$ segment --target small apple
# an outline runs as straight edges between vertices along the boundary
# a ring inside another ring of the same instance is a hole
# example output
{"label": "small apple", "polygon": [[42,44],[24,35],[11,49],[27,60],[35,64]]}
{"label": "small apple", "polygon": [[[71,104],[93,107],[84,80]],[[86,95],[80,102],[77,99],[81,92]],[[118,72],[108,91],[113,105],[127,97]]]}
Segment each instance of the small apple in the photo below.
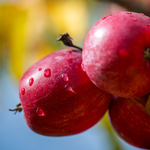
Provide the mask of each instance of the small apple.
{"label": "small apple", "polygon": [[128,99],[130,98],[123,98],[119,97],[113,100],[112,101],[109,108],[109,117],[111,124],[115,130],[118,135],[124,140],[128,143],[134,146],[139,148],[150,149],[150,117],[147,112],[145,107],[147,102],[148,96],[149,95],[146,95],[140,98]]}
{"label": "small apple", "polygon": [[81,51],[77,50],[69,49],[64,49],[62,50],[56,51],[48,55],[36,63],[28,69],[22,77],[19,84],[19,94],[26,122],[29,127],[33,131],[42,135],[53,136],[60,136],[71,135],[79,133],[84,131],[96,124],[103,116],[107,110],[111,99],[111,95],[100,89],[95,86],[89,79],[86,74],[81,68],[82,55]]}
{"label": "small apple", "polygon": [[131,98],[140,97],[150,92],[150,87],[149,89],[150,82],[150,78],[149,80],[150,74],[150,18],[141,13],[127,12],[116,12],[118,13],[111,14],[101,19],[92,26],[86,37],[83,48],[83,59],[82,66],[93,83],[105,91],[114,95],[127,98]]}

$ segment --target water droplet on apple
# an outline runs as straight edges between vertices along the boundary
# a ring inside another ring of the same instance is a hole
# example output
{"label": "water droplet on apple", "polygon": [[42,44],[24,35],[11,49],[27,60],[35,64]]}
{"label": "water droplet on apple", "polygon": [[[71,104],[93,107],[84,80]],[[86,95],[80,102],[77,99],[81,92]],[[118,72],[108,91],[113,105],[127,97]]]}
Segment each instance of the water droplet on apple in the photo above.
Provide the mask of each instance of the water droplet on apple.
{"label": "water droplet on apple", "polygon": [[106,19],[108,16],[106,16],[102,18],[102,20]]}
{"label": "water droplet on apple", "polygon": [[133,14],[131,12],[127,12],[127,14],[131,17],[133,17]]}
{"label": "water droplet on apple", "polygon": [[34,78],[30,78],[29,80],[29,84],[31,87],[34,81]]}
{"label": "water droplet on apple", "polygon": [[135,18],[133,18],[133,21],[137,21],[137,19]]}
{"label": "water droplet on apple", "polygon": [[85,69],[83,63],[81,64],[81,68],[85,73]]}
{"label": "water droplet on apple", "polygon": [[49,69],[45,69],[44,72],[44,76],[46,77],[50,77],[51,75],[51,69],[47,68]]}
{"label": "water droplet on apple", "polygon": [[22,88],[21,90],[21,94],[24,95],[25,93],[25,88]]}
{"label": "water droplet on apple", "polygon": [[72,63],[72,59],[70,59],[66,60],[70,63]]}
{"label": "water droplet on apple", "polygon": [[148,24],[147,27],[150,28],[150,24]]}
{"label": "water droplet on apple", "polygon": [[80,67],[78,66],[75,67],[76,70],[80,70]]}
{"label": "water droplet on apple", "polygon": [[67,89],[69,91],[76,94],[76,93],[70,85]]}
{"label": "water droplet on apple", "polygon": [[38,106],[36,110],[36,114],[39,116],[45,116],[45,114],[41,107]]}
{"label": "water droplet on apple", "polygon": [[131,15],[132,13],[133,12],[128,12],[126,13]]}
{"label": "water droplet on apple", "polygon": [[43,69],[41,68],[37,69],[40,71]]}
{"label": "water droplet on apple", "polygon": [[94,31],[92,31],[91,34],[92,36],[94,33]]}
{"label": "water droplet on apple", "polygon": [[66,90],[75,94],[77,93],[73,90],[73,89],[71,85],[67,84],[68,85],[65,85]]}
{"label": "water droplet on apple", "polygon": [[139,13],[140,15],[145,16],[145,14],[143,13]]}
{"label": "water droplet on apple", "polygon": [[61,75],[63,80],[65,81],[69,81],[69,78],[67,74],[63,74]]}

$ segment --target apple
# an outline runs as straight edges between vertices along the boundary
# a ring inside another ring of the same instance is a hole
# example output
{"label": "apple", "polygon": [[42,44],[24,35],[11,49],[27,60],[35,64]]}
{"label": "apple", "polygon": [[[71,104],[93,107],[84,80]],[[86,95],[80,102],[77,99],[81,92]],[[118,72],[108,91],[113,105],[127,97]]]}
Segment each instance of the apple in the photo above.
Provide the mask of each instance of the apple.
{"label": "apple", "polygon": [[95,86],[89,79],[85,72],[81,68],[82,56],[82,52],[78,50],[70,49],[63,49],[54,52],[41,59],[27,70],[22,77],[19,83],[19,93],[20,99],[24,114],[26,122],[30,129],[39,134],[49,136],[63,136],[76,134],[84,131],[88,129],[97,123],[103,116],[107,110],[109,106],[111,98],[111,95],[100,89]]}
{"label": "apple", "polygon": [[132,98],[134,99],[124,98],[119,97],[117,98],[112,100],[109,109],[109,118],[112,126],[118,135],[124,140],[128,143],[134,146],[139,148],[150,149],[150,117],[147,112],[145,107],[147,102],[148,96],[146,95],[140,98]]}
{"label": "apple", "polygon": [[82,66],[85,71],[90,79],[95,85],[109,93],[120,97],[131,98],[140,97],[150,92],[150,87],[149,89],[150,82],[150,78],[149,80],[150,74],[150,18],[141,13],[127,12],[118,12],[113,14],[106,16],[95,23],[89,31],[85,39],[83,49],[83,59]]}

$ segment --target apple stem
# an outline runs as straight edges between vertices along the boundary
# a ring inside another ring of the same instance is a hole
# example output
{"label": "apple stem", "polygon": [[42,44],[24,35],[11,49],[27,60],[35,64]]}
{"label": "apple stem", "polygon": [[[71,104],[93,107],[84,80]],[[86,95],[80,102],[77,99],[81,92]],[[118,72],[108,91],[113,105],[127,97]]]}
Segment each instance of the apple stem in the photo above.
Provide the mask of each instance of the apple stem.
{"label": "apple stem", "polygon": [[82,51],[82,48],[73,44],[72,41],[72,39],[68,33],[63,33],[65,34],[60,34],[60,37],[56,40],[58,41],[62,41],[64,45],[71,47],[77,48],[78,49]]}
{"label": "apple stem", "polygon": [[15,114],[18,112],[21,112],[23,109],[21,103],[20,103],[15,106],[17,107],[13,109],[9,109],[9,111],[15,111],[14,115]]}
{"label": "apple stem", "polygon": [[148,60],[149,58],[150,60],[150,48],[146,48],[144,51],[145,58],[144,56],[144,58]]}

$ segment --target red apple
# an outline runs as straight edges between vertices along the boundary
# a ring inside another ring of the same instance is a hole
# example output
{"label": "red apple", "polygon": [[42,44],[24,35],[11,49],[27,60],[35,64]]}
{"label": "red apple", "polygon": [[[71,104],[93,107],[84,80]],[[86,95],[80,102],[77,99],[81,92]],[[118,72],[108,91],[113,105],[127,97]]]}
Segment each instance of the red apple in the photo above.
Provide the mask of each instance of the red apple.
{"label": "red apple", "polygon": [[150,149],[150,117],[146,111],[145,107],[147,100],[147,94],[145,97],[139,98],[130,99],[128,98],[123,98],[119,97],[117,98],[118,99],[112,100],[109,110],[109,115],[110,121],[113,127],[119,136],[128,143],[134,146],[141,148]]}
{"label": "red apple", "polygon": [[104,90],[114,95],[127,98],[131,98],[140,97],[150,92],[150,87],[149,89],[150,81],[150,22],[150,18],[143,14],[130,12],[119,12],[107,16],[101,19],[92,26],[86,37],[83,48],[83,60],[82,65],[88,76],[95,85]]}
{"label": "red apple", "polygon": [[81,68],[81,62],[82,60],[81,51],[77,50],[69,49],[64,49],[52,53],[42,59],[29,68],[22,77],[19,84],[19,92],[20,98],[24,113],[25,119],[27,124],[31,129],[37,133],[44,135],[51,136],[61,136],[77,134],[86,130],[94,125],[101,119],[108,108],[111,99],[111,95],[101,90],[94,85],[89,79],[86,74]]}

